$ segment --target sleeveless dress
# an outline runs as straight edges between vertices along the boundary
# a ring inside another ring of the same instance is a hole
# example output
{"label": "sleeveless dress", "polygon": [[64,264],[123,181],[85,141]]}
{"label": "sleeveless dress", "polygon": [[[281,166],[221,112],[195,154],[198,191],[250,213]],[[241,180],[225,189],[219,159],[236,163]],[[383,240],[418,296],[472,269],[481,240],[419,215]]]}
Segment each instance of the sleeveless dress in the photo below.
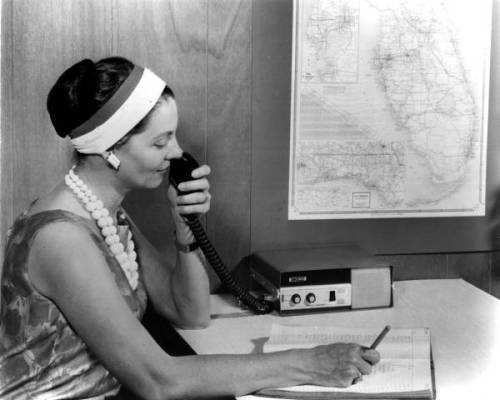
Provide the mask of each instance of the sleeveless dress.
{"label": "sleeveless dress", "polygon": [[91,352],[83,341],[75,332],[55,303],[36,290],[29,278],[27,268],[27,261],[33,239],[41,228],[51,223],[63,221],[75,224],[84,228],[104,256],[123,297],[136,317],[141,319],[146,307],[147,297],[141,277],[136,291],[132,290],[124,273],[103,239],[94,221],[63,210],[50,210],[31,215],[22,214],[15,222],[10,231],[6,248],[1,281],[0,350],[0,399],[7,400],[32,399],[36,400],[77,399],[100,399],[117,393],[120,387],[119,383]]}

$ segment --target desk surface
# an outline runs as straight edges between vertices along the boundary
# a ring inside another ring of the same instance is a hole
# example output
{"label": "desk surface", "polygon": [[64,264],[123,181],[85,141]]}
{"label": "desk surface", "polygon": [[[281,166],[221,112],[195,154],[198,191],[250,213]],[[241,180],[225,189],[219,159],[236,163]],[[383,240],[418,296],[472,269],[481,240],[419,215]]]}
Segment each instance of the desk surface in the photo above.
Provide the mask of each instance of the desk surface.
{"label": "desk surface", "polygon": [[[447,280],[425,280],[394,282],[394,304],[392,308],[365,310],[324,312],[303,315],[281,316],[274,314],[256,316],[242,311],[234,305],[231,296],[211,296],[212,320],[210,327],[203,330],[177,330],[186,342],[199,354],[220,354],[261,352],[264,344],[269,336],[272,323],[296,325],[330,325],[338,327],[382,327],[387,324],[398,328],[429,327],[431,331],[431,343],[435,366],[437,400],[476,399],[500,399],[498,384],[500,376],[500,301],[460,279]],[[245,400],[262,398],[263,397],[245,396]]]}

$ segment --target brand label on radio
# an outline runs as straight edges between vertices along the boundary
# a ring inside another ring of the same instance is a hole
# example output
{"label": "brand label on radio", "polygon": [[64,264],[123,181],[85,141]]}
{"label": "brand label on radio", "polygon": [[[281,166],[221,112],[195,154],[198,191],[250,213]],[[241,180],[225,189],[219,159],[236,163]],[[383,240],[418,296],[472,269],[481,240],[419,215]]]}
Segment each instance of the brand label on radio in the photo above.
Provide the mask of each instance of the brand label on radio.
{"label": "brand label on radio", "polygon": [[289,284],[290,283],[307,282],[307,276],[292,276],[294,277],[289,277],[288,282],[289,280]]}

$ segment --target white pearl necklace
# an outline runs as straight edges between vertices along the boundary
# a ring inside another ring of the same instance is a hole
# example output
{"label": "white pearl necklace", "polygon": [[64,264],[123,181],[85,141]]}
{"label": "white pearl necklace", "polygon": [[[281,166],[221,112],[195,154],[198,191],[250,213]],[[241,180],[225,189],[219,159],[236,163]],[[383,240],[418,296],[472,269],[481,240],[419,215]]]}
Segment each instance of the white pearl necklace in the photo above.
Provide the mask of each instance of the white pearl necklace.
{"label": "white pearl necklace", "polygon": [[138,270],[137,255],[134,249],[135,247],[130,229],[129,228],[126,249],[122,244],[118,235],[118,231],[114,224],[112,217],[109,216],[109,212],[104,206],[102,201],[98,199],[74,171],[74,165],[65,177],[65,183],[83,204],[85,208],[96,222],[100,229],[106,243],[117,260],[125,274],[133,291],[137,288],[139,275]]}

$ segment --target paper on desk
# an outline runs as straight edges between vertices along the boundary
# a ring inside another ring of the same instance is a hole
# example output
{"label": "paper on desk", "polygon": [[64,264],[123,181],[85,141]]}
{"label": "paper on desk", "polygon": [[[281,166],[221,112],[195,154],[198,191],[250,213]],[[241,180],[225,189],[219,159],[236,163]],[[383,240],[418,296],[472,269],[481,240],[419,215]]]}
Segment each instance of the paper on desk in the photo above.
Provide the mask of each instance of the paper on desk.
{"label": "paper on desk", "polygon": [[[326,392],[330,391],[343,392],[376,393],[427,391],[432,391],[432,380],[430,366],[430,333],[428,328],[408,329],[400,329],[392,328],[377,348],[381,356],[381,361],[374,366],[371,374],[363,376],[363,380],[354,385],[347,388],[333,388],[309,385],[294,386],[280,389],[304,392]],[[309,348],[318,345],[340,342],[356,343],[369,347],[383,327],[375,329],[353,328],[334,328],[326,326],[288,326],[277,324],[273,324],[269,341],[264,346],[264,352],[269,352],[295,348]]]}

